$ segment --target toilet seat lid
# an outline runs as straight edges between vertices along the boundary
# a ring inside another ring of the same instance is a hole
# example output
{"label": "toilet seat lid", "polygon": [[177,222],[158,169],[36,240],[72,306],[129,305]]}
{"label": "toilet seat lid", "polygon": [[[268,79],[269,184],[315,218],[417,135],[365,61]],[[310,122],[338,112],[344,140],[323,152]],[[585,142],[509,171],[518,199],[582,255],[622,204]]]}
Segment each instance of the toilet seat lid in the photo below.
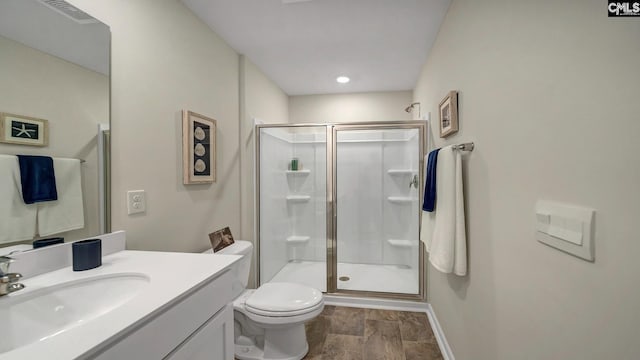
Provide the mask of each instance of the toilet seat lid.
{"label": "toilet seat lid", "polygon": [[318,290],[304,285],[292,283],[266,283],[253,292],[253,294],[246,300],[245,304],[248,308],[252,308],[258,310],[272,312],[293,312],[313,307],[319,304],[322,300],[322,293]]}

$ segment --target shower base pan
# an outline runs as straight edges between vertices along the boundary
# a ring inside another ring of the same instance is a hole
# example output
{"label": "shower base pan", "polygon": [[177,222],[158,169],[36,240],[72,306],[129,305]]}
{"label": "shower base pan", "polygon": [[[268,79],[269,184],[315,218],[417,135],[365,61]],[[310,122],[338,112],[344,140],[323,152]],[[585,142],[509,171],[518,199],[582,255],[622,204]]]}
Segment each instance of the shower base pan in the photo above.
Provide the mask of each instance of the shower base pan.
{"label": "shower base pan", "polygon": [[[416,269],[393,265],[358,264],[352,263],[338,263],[338,277],[345,280],[338,280],[338,290],[345,290],[381,292],[407,294],[419,294],[419,281]],[[295,261],[287,263],[270,281],[274,282],[293,282],[307,285],[320,290],[326,293],[326,263],[322,262],[302,261]]]}

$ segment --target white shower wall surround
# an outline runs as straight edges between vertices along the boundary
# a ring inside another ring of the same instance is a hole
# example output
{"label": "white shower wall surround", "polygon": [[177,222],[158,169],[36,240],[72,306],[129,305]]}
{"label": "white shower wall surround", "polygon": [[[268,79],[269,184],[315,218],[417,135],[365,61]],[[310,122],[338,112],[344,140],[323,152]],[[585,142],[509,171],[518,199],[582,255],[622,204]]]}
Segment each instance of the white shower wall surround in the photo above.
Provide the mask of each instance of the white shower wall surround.
{"label": "white shower wall surround", "polygon": [[[338,288],[352,290],[351,285],[357,284],[353,290],[392,292],[415,294],[419,293],[418,268],[418,226],[406,226],[419,223],[419,188],[408,186],[413,176],[419,174],[419,131],[415,129],[386,129],[382,130],[345,131],[338,133],[336,150],[337,232],[338,276],[354,277],[350,282],[338,282]],[[327,151],[326,126],[312,127],[261,128],[260,136],[260,276],[261,284],[272,280],[301,282],[303,278],[319,289],[326,292],[327,224]],[[375,279],[362,279],[366,273],[374,275],[375,271],[351,271],[368,266],[380,266],[380,272],[399,275],[402,279],[385,276],[374,289],[369,284],[377,283]],[[301,167],[300,171],[287,171],[292,158],[297,158]],[[390,285],[399,282],[406,284],[399,287]],[[347,264],[363,264],[354,267]],[[379,285],[384,282],[390,286]]]}
{"label": "white shower wall surround", "polygon": [[[418,158],[414,150],[419,138],[417,131],[405,130],[390,130],[383,132],[375,131],[351,132],[339,133],[338,138],[337,160],[338,244],[338,263],[349,263],[401,265],[417,268],[417,243],[413,242],[412,247],[404,247],[410,239],[417,239],[417,227],[405,224],[416,224],[418,220],[418,201],[411,201],[408,205],[403,201],[389,201],[390,198],[405,198],[418,199],[419,190],[409,186],[412,175],[417,173]],[[388,240],[403,240],[401,242]]]}

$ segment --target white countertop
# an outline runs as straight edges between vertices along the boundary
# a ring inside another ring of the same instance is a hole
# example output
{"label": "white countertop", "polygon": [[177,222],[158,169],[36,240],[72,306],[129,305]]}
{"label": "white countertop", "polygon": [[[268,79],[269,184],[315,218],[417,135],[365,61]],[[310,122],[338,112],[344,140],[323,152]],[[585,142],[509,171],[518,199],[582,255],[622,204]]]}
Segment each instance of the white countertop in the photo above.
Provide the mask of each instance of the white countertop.
{"label": "white countertop", "polygon": [[[25,289],[6,296],[8,297],[19,296],[48,286],[91,277],[119,273],[142,273],[150,278],[150,282],[134,297],[119,307],[86,323],[78,325],[45,340],[30,344],[14,350],[0,354],[0,359],[74,359],[97,347],[111,338],[125,331],[141,321],[154,316],[162,309],[181,299],[182,295],[203,283],[218,276],[241,256],[222,255],[135,251],[121,251],[102,258],[102,267],[75,273],[70,266],[20,281],[26,285]],[[0,301],[2,307],[4,296]]]}

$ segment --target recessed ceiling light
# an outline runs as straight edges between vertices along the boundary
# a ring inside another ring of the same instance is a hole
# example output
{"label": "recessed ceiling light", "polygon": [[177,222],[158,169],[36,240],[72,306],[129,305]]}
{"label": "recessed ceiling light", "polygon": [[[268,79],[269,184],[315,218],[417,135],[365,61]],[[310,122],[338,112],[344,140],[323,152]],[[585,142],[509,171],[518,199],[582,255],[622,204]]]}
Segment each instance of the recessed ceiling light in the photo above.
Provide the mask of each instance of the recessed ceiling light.
{"label": "recessed ceiling light", "polygon": [[349,82],[350,80],[350,78],[345,76],[340,76],[336,78],[336,82],[344,84]]}

